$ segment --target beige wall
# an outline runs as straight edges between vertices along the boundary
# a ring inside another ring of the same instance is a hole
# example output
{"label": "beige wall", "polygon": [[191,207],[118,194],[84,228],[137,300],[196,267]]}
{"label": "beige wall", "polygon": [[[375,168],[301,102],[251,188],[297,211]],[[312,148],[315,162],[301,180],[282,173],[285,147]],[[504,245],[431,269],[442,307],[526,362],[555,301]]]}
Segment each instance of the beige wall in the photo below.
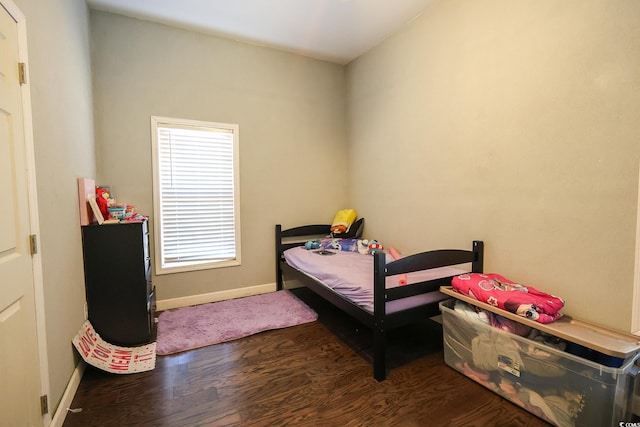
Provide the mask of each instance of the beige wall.
{"label": "beige wall", "polygon": [[154,277],[159,300],[168,299],[271,283],[275,282],[273,246],[274,225],[295,226],[310,222],[329,222],[337,209],[346,206],[346,83],[344,67],[299,56],[103,12],[91,11],[91,24],[98,176],[101,182],[111,184],[117,199],[133,204],[144,214],[152,214],[152,185],[150,119],[151,115],[240,124],[240,202],[242,233],[242,266]]}
{"label": "beige wall", "polygon": [[407,253],[433,248],[469,246],[473,238],[486,240],[486,269],[566,298],[566,314],[629,331],[631,318],[640,146],[640,4],[637,0],[503,1],[436,1],[403,31],[348,66],[349,108],[350,202],[367,217],[368,232],[383,242],[390,241]]}
{"label": "beige wall", "polygon": [[[94,175],[113,185],[117,195],[151,213],[150,114],[240,123],[243,267],[155,279],[161,299],[273,282],[272,224],[323,221],[348,202],[367,217],[367,232],[408,252],[443,246],[464,246],[477,237],[487,243],[487,268],[566,297],[568,313],[622,329],[629,329],[638,187],[640,88],[640,28],[636,24],[640,4],[636,1],[489,1],[483,2],[437,1],[405,30],[347,67],[347,82],[343,67],[104,13],[92,13],[91,32],[83,0],[14,0],[27,18],[30,80],[33,112],[49,364],[51,410],[55,410],[78,359],[70,343],[83,319],[84,288],[75,178]],[[98,166],[95,153],[88,33],[92,34]],[[345,118],[345,92],[350,100]]]}
{"label": "beige wall", "polygon": [[40,229],[40,244],[42,264],[50,387],[49,404],[51,414],[56,409],[78,360],[71,341],[84,321],[83,305],[85,300],[78,204],[77,176],[95,176],[95,163],[93,137],[93,124],[87,7],[83,0],[62,0],[51,2],[36,0],[14,0],[26,18],[29,57],[30,89],[32,100],[33,122]]}

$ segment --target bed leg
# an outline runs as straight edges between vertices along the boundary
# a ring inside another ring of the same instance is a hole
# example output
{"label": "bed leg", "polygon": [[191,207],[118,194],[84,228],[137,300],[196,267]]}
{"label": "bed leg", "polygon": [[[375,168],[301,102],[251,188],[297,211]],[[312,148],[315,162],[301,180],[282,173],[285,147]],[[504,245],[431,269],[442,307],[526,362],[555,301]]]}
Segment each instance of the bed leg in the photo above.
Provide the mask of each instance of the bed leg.
{"label": "bed leg", "polygon": [[385,328],[386,306],[387,295],[386,294],[386,279],[385,254],[378,250],[374,255],[374,315],[373,336],[374,358],[374,378],[378,381],[383,381],[386,377],[386,339]]}
{"label": "bed leg", "polygon": [[483,273],[484,265],[484,241],[473,241],[473,250],[475,257],[475,259],[472,264],[472,272],[477,273]]}
{"label": "bed leg", "polygon": [[373,362],[374,378],[378,381],[383,381],[386,377],[386,335],[381,325],[376,325],[374,328],[373,347],[374,345],[374,358]]}
{"label": "bed leg", "polygon": [[281,272],[278,272],[277,281],[277,285],[276,290],[278,291],[283,290],[284,286],[283,285],[283,281]]}
{"label": "bed leg", "polygon": [[280,224],[276,224],[275,229],[275,247],[276,275],[277,291],[282,290],[284,285],[283,280],[282,274],[281,263],[280,265],[282,254],[282,235],[281,237],[282,228]]}

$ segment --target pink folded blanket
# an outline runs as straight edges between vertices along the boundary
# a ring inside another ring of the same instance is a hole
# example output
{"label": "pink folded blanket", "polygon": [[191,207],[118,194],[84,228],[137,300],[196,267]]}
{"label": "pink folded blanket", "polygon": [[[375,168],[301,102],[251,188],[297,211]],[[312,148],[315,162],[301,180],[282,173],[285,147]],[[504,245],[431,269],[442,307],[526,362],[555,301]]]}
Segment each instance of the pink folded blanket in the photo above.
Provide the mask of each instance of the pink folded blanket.
{"label": "pink folded blanket", "polygon": [[540,323],[549,323],[561,317],[560,311],[564,306],[564,301],[560,298],[540,291],[532,287],[518,284],[498,274],[489,274],[471,273],[461,275],[453,278],[452,285],[455,290],[470,297]]}

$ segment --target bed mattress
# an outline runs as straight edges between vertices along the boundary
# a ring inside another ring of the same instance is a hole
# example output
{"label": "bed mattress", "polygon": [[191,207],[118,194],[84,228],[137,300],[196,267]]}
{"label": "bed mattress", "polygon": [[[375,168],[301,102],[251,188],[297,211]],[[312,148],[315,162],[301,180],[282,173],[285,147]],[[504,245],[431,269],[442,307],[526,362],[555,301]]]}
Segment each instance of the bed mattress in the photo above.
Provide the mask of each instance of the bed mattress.
{"label": "bed mattress", "polygon": [[[288,265],[314,278],[321,283],[369,312],[373,313],[373,256],[353,252],[330,250],[331,255],[322,255],[313,250],[308,250],[303,247],[295,247],[284,251],[284,257]],[[404,310],[411,307],[437,302],[449,298],[444,294],[438,291],[432,292],[392,301],[386,302],[386,312],[391,313]],[[407,284],[422,282],[466,273],[467,271],[452,267],[442,267],[434,269],[414,272],[406,275]],[[399,287],[400,276],[389,276],[386,281],[386,288]],[[391,262],[392,258],[387,255],[387,262]]]}

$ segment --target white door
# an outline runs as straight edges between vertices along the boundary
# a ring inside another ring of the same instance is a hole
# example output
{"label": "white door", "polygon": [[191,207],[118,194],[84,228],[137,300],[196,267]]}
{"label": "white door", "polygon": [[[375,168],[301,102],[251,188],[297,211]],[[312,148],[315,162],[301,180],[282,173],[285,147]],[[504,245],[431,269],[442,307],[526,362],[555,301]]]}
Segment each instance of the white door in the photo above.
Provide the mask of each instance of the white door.
{"label": "white door", "polygon": [[25,135],[23,125],[22,102],[18,66],[18,38],[17,23],[0,3],[0,426],[37,426],[42,424],[40,405],[40,375],[34,294],[34,280],[29,241],[30,225]]}
{"label": "white door", "polygon": [[640,335],[640,161],[639,163],[639,178],[638,187],[637,210],[636,233],[635,266],[634,279],[633,305],[632,308],[632,319],[631,332],[636,335]]}

